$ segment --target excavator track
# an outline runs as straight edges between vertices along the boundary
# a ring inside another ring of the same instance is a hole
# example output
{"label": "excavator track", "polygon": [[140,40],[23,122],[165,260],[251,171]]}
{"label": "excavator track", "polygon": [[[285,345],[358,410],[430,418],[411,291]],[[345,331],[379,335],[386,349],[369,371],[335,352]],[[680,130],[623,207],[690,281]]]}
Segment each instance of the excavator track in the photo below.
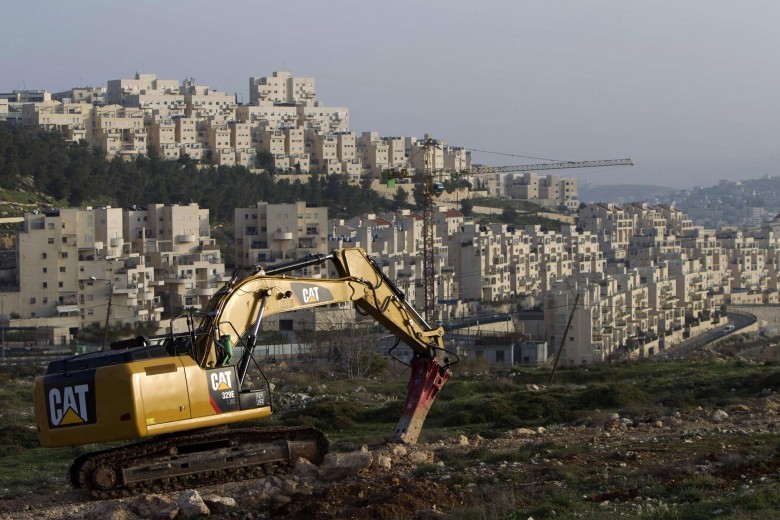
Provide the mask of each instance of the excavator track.
{"label": "excavator track", "polygon": [[274,428],[260,427],[211,429],[187,434],[170,435],[106,450],[84,454],[75,460],[69,469],[69,478],[74,488],[81,489],[98,499],[115,498],[134,494],[178,489],[258,477],[288,471],[295,458],[302,457],[316,464],[321,463],[328,450],[328,441],[322,432],[314,428],[304,427]]}

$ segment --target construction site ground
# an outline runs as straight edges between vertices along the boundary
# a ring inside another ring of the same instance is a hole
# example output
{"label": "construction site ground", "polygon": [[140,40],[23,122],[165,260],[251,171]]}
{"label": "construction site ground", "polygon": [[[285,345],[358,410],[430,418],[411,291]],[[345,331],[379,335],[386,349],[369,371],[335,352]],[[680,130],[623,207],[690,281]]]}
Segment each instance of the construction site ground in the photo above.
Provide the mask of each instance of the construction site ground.
{"label": "construction site ground", "polygon": [[[189,490],[162,492],[158,495],[97,501],[57,480],[48,491],[23,493],[0,499],[0,518],[26,519],[93,518],[196,518],[205,517],[239,519],[399,519],[458,518],[462,519],[621,518],[771,518],[780,508],[780,390],[775,383],[722,407],[690,406],[673,409],[655,407],[638,409],[598,410],[569,423],[532,428],[512,428],[493,435],[442,433],[415,446],[376,444],[337,453],[319,469],[300,460],[286,473]],[[690,354],[704,363],[734,363],[734,355],[709,351]],[[748,359],[737,363],[767,363]],[[766,380],[777,383],[780,377]]]}

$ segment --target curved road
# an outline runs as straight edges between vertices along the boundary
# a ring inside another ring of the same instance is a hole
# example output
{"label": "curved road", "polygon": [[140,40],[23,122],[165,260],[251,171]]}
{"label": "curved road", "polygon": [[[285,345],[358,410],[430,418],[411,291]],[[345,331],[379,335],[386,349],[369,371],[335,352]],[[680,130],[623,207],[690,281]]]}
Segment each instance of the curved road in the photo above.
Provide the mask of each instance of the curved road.
{"label": "curved road", "polygon": [[[740,329],[755,322],[756,318],[746,313],[737,313],[727,312],[729,322],[695,337],[685,340],[670,348],[660,352],[653,358],[658,359],[681,359],[690,357],[691,353],[705,347],[712,342],[729,334],[734,334],[739,333]],[[728,325],[733,325],[735,329],[731,333],[725,330]]]}

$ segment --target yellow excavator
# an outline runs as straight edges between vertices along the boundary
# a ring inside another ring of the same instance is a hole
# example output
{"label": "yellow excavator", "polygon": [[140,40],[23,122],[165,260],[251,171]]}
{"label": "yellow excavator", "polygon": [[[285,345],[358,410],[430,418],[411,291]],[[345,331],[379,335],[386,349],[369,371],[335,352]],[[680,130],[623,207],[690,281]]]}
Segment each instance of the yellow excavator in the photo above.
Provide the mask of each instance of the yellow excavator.
{"label": "yellow excavator", "polygon": [[[65,358],[49,364],[46,374],[35,379],[34,392],[35,415],[40,443],[46,447],[69,446],[122,441],[136,441],[78,457],[70,467],[69,476],[72,485],[100,498],[265,475],[291,464],[298,456],[320,464],[329,447],[325,435],[313,427],[226,426],[272,415],[271,388],[267,380],[261,388],[252,388],[246,377],[251,364],[260,369],[253,353],[264,316],[344,302],[354,302],[359,312],[370,315],[414,351],[406,400],[392,441],[415,444],[435,396],[452,373],[449,368],[458,358],[443,348],[443,328],[429,325],[375,262],[361,248],[346,248],[270,266],[261,265],[236,270],[201,313],[185,315],[187,332],[167,335],[154,342],[144,337],[112,344],[112,350]],[[334,278],[302,278],[289,275],[298,269],[332,262],[338,276]]]}

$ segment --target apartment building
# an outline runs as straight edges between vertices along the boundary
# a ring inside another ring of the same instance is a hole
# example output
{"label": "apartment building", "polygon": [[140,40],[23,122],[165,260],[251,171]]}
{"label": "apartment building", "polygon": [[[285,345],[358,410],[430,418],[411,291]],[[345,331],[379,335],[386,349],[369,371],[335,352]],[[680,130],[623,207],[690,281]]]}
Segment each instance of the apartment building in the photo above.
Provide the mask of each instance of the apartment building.
{"label": "apartment building", "polygon": [[106,103],[106,87],[100,86],[88,86],[86,87],[75,87],[65,91],[51,94],[51,99],[65,103],[82,103],[99,105]]}
{"label": "apartment building", "polygon": [[256,105],[241,105],[236,108],[236,115],[238,120],[250,123],[254,126],[265,127],[271,130],[278,130],[284,128],[293,128],[298,126],[298,112],[296,106],[280,105]]}
{"label": "apartment building", "polygon": [[575,211],[579,206],[578,187],[578,179],[551,175],[544,176],[533,172],[511,172],[509,173],[496,173],[486,174],[487,188],[489,195],[499,198],[508,198],[520,200],[530,200],[550,208],[564,208]]}
{"label": "apartment building", "polygon": [[[117,219],[121,229],[122,214],[115,211],[73,208],[26,214],[24,224],[17,233],[17,245],[20,297],[17,309],[12,310],[23,318],[71,317],[79,324],[98,323],[107,318],[116,323],[147,321],[159,321],[161,312],[154,293],[154,269],[146,265],[144,257],[125,248],[122,236],[116,237]],[[112,302],[110,317],[107,312],[108,299]]]}
{"label": "apartment building", "polygon": [[38,103],[26,103],[22,105],[22,124],[28,126],[37,126],[42,128],[61,132],[67,142],[77,142],[87,137],[87,124],[90,119],[91,105],[84,103],[64,103],[57,101],[49,101]]}
{"label": "apartment building", "polygon": [[187,308],[201,309],[218,290],[226,279],[220,251],[215,241],[210,235],[209,210],[192,203],[188,205],[178,205],[150,204],[144,207],[133,207],[123,211],[123,236],[130,251],[144,257],[155,273],[155,283],[165,295],[166,301],[159,302],[165,306],[166,313],[176,314]]}
{"label": "apartment building", "polygon": [[607,204],[598,203],[589,205],[579,210],[578,223],[579,227],[598,236],[600,245],[607,259],[612,261],[625,260],[629,239],[634,233],[634,222],[631,214],[627,213],[619,206],[611,203]]}
{"label": "apartment building", "polygon": [[264,106],[281,104],[302,105],[312,104],[316,97],[315,80],[311,77],[296,77],[287,71],[276,71],[271,76],[259,77],[250,77],[249,82],[249,93],[251,105]]}
{"label": "apartment building", "polygon": [[259,263],[272,263],[313,254],[328,252],[327,235],[328,225],[327,208],[311,205],[301,201],[291,204],[275,204],[260,202],[247,208],[235,208],[234,228],[236,240],[236,261],[238,265],[253,265]]}
{"label": "apartment building", "polygon": [[145,74],[137,72],[133,79],[124,79],[110,80],[107,82],[106,99],[107,104],[125,105],[129,106],[128,99],[138,100],[138,96],[149,95],[153,97],[163,94],[173,94],[175,95],[179,93],[179,83],[175,80],[162,80],[157,78],[155,74]]}
{"label": "apartment building", "polygon": [[144,111],[139,108],[124,107],[120,105],[108,105],[91,109],[90,120],[91,124],[87,125],[86,137],[91,146],[98,148],[104,151],[109,158],[118,155],[126,158],[130,158],[145,154],[147,149],[147,133],[145,123]]}

